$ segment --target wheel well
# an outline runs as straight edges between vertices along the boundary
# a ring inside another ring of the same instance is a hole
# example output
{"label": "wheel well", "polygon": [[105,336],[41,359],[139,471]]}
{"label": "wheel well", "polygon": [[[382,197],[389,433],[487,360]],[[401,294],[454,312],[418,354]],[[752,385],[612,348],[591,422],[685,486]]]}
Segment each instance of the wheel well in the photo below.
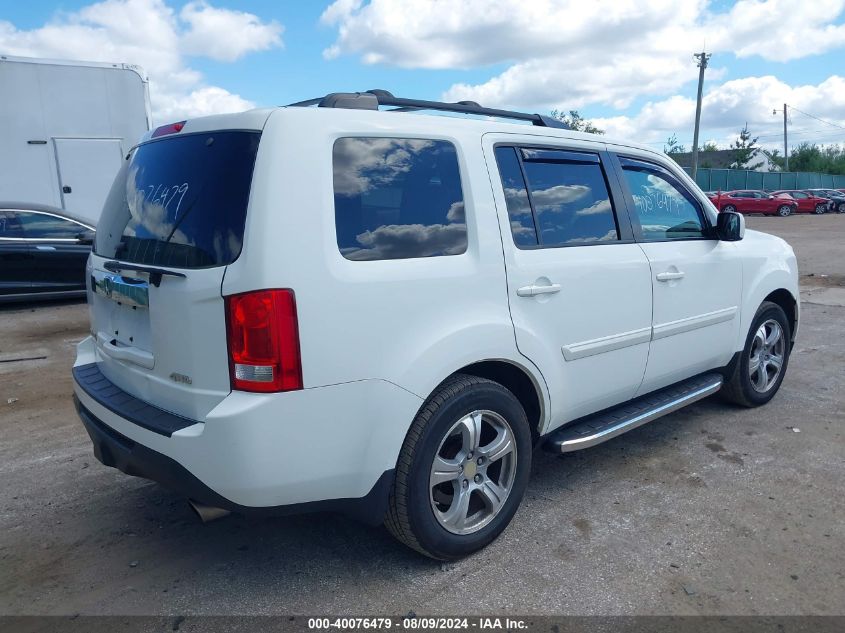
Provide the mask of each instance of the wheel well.
{"label": "wheel well", "polygon": [[468,365],[455,373],[467,374],[489,379],[502,385],[512,392],[520,402],[524,409],[535,440],[539,437],[542,409],[540,395],[532,378],[524,370],[506,361],[485,361]]}
{"label": "wheel well", "polygon": [[778,289],[767,296],[764,300],[774,303],[780,306],[785,312],[790,324],[791,334],[791,338],[795,337],[797,317],[796,302],[790,291],[783,289]]}

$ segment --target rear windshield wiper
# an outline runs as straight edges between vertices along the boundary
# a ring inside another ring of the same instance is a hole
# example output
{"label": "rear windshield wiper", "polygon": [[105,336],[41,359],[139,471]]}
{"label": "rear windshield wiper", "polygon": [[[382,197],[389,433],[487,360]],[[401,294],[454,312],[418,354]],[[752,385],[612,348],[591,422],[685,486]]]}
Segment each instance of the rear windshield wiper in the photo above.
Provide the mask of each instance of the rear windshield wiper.
{"label": "rear windshield wiper", "polygon": [[186,278],[186,274],[156,267],[124,263],[112,260],[104,263],[104,268],[112,272],[131,271],[147,273],[150,275],[149,281],[154,287],[159,287],[163,276],[167,275],[182,278]]}

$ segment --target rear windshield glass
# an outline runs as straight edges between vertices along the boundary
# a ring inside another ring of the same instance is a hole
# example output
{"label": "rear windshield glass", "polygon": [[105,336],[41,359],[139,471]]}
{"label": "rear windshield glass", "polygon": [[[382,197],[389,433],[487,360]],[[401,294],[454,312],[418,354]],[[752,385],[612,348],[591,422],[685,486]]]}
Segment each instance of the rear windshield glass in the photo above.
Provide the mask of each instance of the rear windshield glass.
{"label": "rear windshield glass", "polygon": [[97,232],[95,251],[100,256],[141,264],[193,268],[227,265],[239,256],[242,245],[246,212],[254,164],[260,132],[219,131],[176,136],[150,142],[138,147],[121,169],[106,201]]}

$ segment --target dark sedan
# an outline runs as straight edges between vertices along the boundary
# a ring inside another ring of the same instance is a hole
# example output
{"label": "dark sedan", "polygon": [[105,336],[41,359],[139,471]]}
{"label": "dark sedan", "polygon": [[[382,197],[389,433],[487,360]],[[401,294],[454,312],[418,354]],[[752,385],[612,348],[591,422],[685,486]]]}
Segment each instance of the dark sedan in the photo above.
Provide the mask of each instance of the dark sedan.
{"label": "dark sedan", "polygon": [[85,268],[96,231],[89,221],[70,215],[61,210],[37,204],[7,203],[0,202],[0,302],[43,298],[50,299],[80,296],[85,295]]}
{"label": "dark sedan", "polygon": [[825,198],[826,198],[830,201],[828,209],[829,212],[834,212],[845,213],[845,194],[833,189],[816,188],[818,189],[810,189],[806,191]]}

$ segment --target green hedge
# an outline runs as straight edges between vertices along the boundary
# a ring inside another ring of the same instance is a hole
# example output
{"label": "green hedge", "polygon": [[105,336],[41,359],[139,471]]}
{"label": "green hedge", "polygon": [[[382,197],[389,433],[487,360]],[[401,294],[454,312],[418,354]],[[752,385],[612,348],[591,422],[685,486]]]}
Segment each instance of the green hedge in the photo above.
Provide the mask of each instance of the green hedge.
{"label": "green hedge", "polygon": [[[845,175],[834,175],[811,172],[761,172],[742,170],[699,168],[696,179],[698,185],[705,191],[714,191],[718,190],[727,191],[739,189],[760,189],[769,190],[792,189],[827,188],[845,188]],[[689,167],[684,170],[690,173]]]}

